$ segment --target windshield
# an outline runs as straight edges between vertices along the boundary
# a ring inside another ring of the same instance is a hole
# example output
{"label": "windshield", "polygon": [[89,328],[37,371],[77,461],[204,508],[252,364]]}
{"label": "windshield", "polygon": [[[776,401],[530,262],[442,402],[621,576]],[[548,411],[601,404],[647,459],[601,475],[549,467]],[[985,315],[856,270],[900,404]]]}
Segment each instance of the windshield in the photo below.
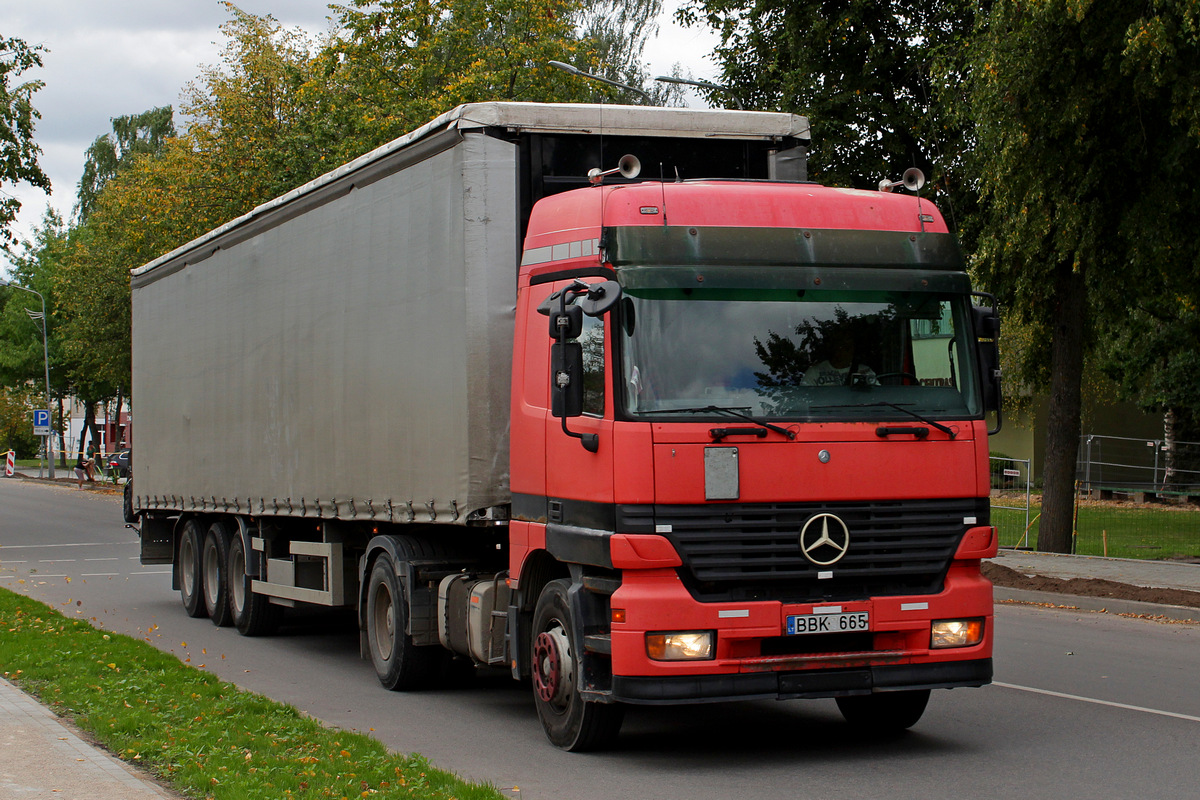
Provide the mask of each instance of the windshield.
{"label": "windshield", "polygon": [[916,414],[935,419],[976,417],[981,413],[971,341],[968,297],[962,292],[897,290],[887,291],[708,288],[628,287],[625,292],[621,312],[621,344],[625,410],[631,417],[712,416],[726,408],[763,419],[814,420],[871,420],[904,418]]}

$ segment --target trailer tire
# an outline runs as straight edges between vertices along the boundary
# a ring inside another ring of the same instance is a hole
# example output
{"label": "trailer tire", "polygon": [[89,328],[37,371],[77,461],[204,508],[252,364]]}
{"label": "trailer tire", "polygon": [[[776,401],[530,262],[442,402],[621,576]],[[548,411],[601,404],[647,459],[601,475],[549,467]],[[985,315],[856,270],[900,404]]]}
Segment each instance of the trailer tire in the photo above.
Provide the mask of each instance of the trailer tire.
{"label": "trailer tire", "polygon": [[532,680],[535,705],[547,737],[556,747],[575,752],[601,749],[614,742],[623,721],[624,707],[616,703],[604,703],[584,700],[578,688],[582,671],[575,655],[581,652],[576,643],[569,594],[569,581],[560,579],[549,582],[541,592],[534,611],[531,650]]}
{"label": "trailer tire", "polygon": [[204,594],[208,616],[215,626],[226,627],[233,623],[229,600],[228,582],[231,535],[223,522],[217,521],[211,524],[205,537],[201,557],[201,571],[204,583]]}
{"label": "trailer tire", "polygon": [[199,521],[193,518],[188,520],[184,525],[179,540],[177,561],[178,581],[182,603],[188,616],[195,618],[204,617],[207,613],[207,607],[204,595],[204,585],[201,572],[201,550],[204,539],[204,534]]}
{"label": "trailer tire", "polygon": [[841,697],[836,698],[837,705],[845,720],[852,726],[865,732],[885,735],[901,733],[916,724],[925,710],[931,690],[919,690],[888,692]]}
{"label": "trailer tire", "polygon": [[281,607],[271,603],[268,597],[252,590],[253,578],[247,574],[247,555],[242,535],[234,535],[230,540],[227,572],[228,586],[227,594],[232,622],[240,634],[246,636],[262,636],[271,634],[277,629],[282,613]]}
{"label": "trailer tire", "polygon": [[416,646],[407,632],[409,608],[402,586],[390,556],[382,555],[376,559],[370,572],[365,616],[368,650],[381,685],[390,690],[411,690],[431,686],[446,653],[440,646]]}
{"label": "trailer tire", "polygon": [[123,499],[122,504],[124,521],[129,524],[137,523],[138,519],[134,509],[134,500],[132,479],[126,481],[123,491]]}

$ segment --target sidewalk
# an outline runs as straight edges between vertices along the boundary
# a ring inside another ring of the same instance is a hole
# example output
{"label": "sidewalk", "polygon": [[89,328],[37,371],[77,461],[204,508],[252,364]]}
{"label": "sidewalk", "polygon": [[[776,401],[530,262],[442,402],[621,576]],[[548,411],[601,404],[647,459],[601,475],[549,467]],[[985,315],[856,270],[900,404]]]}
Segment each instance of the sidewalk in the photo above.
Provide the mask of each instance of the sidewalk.
{"label": "sidewalk", "polygon": [[116,758],[85,742],[51,712],[12,684],[0,677],[0,800],[23,798],[60,798],[64,800],[177,800],[178,796],[159,787]]}
{"label": "sidewalk", "polygon": [[[1070,555],[1004,549],[991,561],[1026,575],[1036,575],[1059,579],[1091,578],[1150,588],[1175,589],[1200,593],[1200,564],[1177,562]],[[1200,621],[1200,609],[1124,600],[1022,590],[997,586],[994,593],[995,601],[1010,600],[1071,606],[1086,610],[1106,610],[1113,613],[1162,616],[1170,619]]]}
{"label": "sidewalk", "polygon": [[1200,565],[1182,562],[1110,558],[1094,556],[1068,555],[1004,549],[993,561],[1023,573],[1063,578],[1100,578],[1145,587],[1169,588],[1200,592]]}

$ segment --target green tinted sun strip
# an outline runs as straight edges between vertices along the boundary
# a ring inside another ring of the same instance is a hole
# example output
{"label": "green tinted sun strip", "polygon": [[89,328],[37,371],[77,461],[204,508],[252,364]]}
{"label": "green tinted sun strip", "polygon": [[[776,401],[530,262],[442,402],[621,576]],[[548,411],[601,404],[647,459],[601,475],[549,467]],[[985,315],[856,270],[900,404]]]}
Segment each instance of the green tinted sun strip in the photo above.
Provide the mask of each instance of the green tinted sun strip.
{"label": "green tinted sun strip", "polygon": [[682,227],[646,226],[642,227],[616,227],[606,230],[608,259],[614,266],[686,264],[699,266],[737,264],[751,266],[845,266],[962,271],[964,266],[956,241],[951,234],[901,231],[724,227]]}

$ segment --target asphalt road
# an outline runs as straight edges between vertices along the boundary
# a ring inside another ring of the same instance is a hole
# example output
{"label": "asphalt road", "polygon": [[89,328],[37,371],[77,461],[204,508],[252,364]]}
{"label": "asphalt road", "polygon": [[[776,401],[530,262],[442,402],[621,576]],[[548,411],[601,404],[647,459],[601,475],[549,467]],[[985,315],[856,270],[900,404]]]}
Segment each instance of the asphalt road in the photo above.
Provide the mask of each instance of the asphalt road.
{"label": "asphalt road", "polygon": [[661,709],[631,708],[617,749],[604,754],[576,755],[559,752],[544,740],[527,689],[504,676],[480,677],[441,690],[410,694],[388,693],[378,686],[370,664],[359,659],[353,615],[327,612],[293,616],[280,635],[253,640],[186,616],[170,583],[169,567],[139,565],[136,534],[122,526],[118,496],[0,479],[0,587],[19,591],[114,631],[135,635],[246,688],[294,705],[330,724],[369,732],[394,750],[422,752],[437,765],[527,800],[592,800],[616,798],[981,798],[1179,798],[1196,796],[1200,771],[1200,627],[1021,606],[997,609],[996,684],[983,689],[935,692],[925,716],[911,732],[897,739],[863,741],[845,726],[832,701],[752,702]]}

